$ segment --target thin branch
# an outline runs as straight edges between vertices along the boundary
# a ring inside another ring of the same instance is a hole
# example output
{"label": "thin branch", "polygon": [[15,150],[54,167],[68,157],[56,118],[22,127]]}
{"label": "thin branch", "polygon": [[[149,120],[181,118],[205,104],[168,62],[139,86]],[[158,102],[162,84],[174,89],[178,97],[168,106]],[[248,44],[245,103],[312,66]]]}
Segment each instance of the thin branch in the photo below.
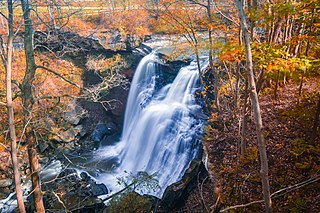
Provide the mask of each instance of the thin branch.
{"label": "thin branch", "polygon": [[[320,180],[320,175],[318,175],[314,177],[300,183],[294,184],[296,185],[289,186],[285,188],[279,190],[271,194],[270,198],[276,198],[288,193],[289,192],[295,190],[296,190],[310,184],[315,182],[319,180]],[[263,200],[257,200],[259,201],[254,201],[249,203],[232,206],[222,210],[219,212],[226,212],[235,209],[239,208],[243,208],[254,204],[262,203],[265,201]],[[284,192],[285,190],[285,193],[278,195],[279,193]]]}
{"label": "thin branch", "polygon": [[286,191],[286,193],[291,191],[294,190],[298,189],[312,183],[317,181],[320,180],[320,175],[318,175],[308,180],[302,182],[279,190],[271,194],[271,198],[274,197],[278,197],[282,195],[283,195],[283,194],[276,196],[274,196],[284,191]]}
{"label": "thin branch", "polygon": [[62,200],[60,198],[57,193],[56,193],[52,191],[50,192],[57,198],[58,202],[62,204],[66,212],[68,212],[68,210],[66,206]]}
{"label": "thin branch", "polygon": [[203,4],[195,0],[189,0],[189,2],[196,4],[202,7],[208,8],[208,5]]}
{"label": "thin branch", "polygon": [[114,197],[115,196],[120,194],[128,189],[136,183],[135,181],[133,182],[121,190],[117,192],[116,193],[109,196],[103,199],[102,198],[102,202],[104,202]]}
{"label": "thin branch", "polygon": [[203,186],[205,182],[208,178],[210,176],[206,176],[202,182],[200,186],[200,193],[202,201],[204,206],[208,213],[209,211],[209,210],[206,204],[205,205],[205,200],[203,194]]}
{"label": "thin branch", "polygon": [[46,70],[51,73],[59,77],[70,84],[74,86],[76,86],[76,87],[81,89],[81,86],[74,82],[70,80],[69,80],[63,76],[59,73],[54,71],[47,67],[43,66],[37,66],[37,69],[42,69]]}
{"label": "thin branch", "polygon": [[27,126],[30,124],[32,117],[30,117],[24,127],[19,140],[18,148],[17,149],[19,150],[20,145],[22,141],[22,139],[26,131]]}
{"label": "thin branch", "polygon": [[263,203],[265,201],[263,200],[257,200],[259,201],[255,201],[245,204],[238,205],[232,206],[228,208],[222,210],[219,212],[225,212],[229,211],[233,209],[242,208],[255,204],[259,203]]}
{"label": "thin branch", "polygon": [[213,6],[218,13],[226,19],[230,21],[237,26],[240,27],[240,24],[234,20],[223,13],[214,2],[215,1],[212,1],[213,5]]}
{"label": "thin branch", "polygon": [[0,105],[2,106],[6,106],[6,103],[0,101]]}
{"label": "thin branch", "polygon": [[6,15],[4,15],[1,11],[0,13],[1,17],[2,15],[7,21],[8,19]]}

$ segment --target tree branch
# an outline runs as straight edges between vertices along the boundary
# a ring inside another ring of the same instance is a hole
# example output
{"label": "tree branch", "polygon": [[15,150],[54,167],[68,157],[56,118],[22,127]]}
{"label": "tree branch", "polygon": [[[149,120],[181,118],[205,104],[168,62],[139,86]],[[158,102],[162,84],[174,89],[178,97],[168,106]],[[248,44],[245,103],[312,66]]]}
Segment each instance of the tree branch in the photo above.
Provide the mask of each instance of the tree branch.
{"label": "tree branch", "polygon": [[6,103],[0,101],[0,105],[2,106],[6,106]]}
{"label": "tree branch", "polygon": [[234,20],[223,13],[214,2],[215,1],[212,1],[213,5],[213,6],[218,13],[226,19],[230,21],[237,26],[240,27],[240,24]]}
{"label": "tree branch", "polygon": [[6,15],[4,15],[1,11],[0,13],[1,17],[2,15],[7,21],[8,19]]}
{"label": "tree branch", "polygon": [[208,5],[203,4],[195,0],[190,0],[188,1],[194,4],[196,4],[202,7],[208,8]]}
{"label": "tree branch", "polygon": [[62,204],[65,210],[65,212],[68,212],[68,210],[65,204],[61,199],[58,194],[52,191],[51,192],[57,199],[60,204]]}
{"label": "tree branch", "polygon": [[69,80],[63,76],[59,73],[54,71],[47,67],[43,66],[37,66],[37,69],[42,69],[46,70],[51,73],[59,77],[68,83],[78,88],[81,88],[81,86],[74,82],[70,80]]}

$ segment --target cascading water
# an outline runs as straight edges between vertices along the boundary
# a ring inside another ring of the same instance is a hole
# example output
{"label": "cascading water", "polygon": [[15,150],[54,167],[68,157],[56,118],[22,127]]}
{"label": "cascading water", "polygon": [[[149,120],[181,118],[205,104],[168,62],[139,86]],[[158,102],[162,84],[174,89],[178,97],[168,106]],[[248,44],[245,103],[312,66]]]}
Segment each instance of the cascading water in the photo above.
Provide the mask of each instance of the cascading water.
{"label": "cascading water", "polygon": [[[97,152],[95,160],[113,160],[114,166],[109,172],[101,174],[95,178],[100,182],[105,183],[111,190],[115,191],[121,189],[117,182],[117,177],[126,176],[128,172],[134,174],[140,171],[144,171],[150,174],[156,174],[156,178],[159,182],[160,189],[154,192],[147,192],[160,198],[167,186],[180,180],[193,159],[198,155],[200,145],[198,140],[195,140],[195,135],[202,132],[202,121],[194,117],[192,112],[199,110],[201,108],[195,101],[194,94],[199,85],[198,79],[199,73],[195,62],[181,69],[173,82],[157,90],[156,83],[157,76],[156,67],[156,55],[153,52],[142,59],[137,69],[132,82],[127,103],[123,131],[120,142],[115,145],[103,147]],[[207,60],[201,64],[204,69],[207,64]]]}

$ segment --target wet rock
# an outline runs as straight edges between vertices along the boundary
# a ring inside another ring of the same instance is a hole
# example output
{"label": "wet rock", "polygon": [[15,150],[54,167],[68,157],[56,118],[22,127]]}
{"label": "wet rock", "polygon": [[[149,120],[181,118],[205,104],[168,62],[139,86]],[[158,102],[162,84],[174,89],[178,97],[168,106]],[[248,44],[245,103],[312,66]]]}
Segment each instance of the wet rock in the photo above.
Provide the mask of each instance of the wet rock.
{"label": "wet rock", "polygon": [[40,173],[41,175],[41,180],[44,181],[49,181],[53,180],[58,177],[63,168],[63,167],[62,163],[58,160],[53,160],[47,165],[43,167]]}
{"label": "wet rock", "polygon": [[[109,99],[116,97],[116,99],[117,101],[112,102],[111,105],[112,106],[110,109],[113,115],[120,119],[117,120],[122,120],[122,116],[124,115],[126,103],[128,96],[128,92],[130,91],[126,88],[118,87],[113,87],[109,92]],[[117,122],[116,120],[115,122]]]}
{"label": "wet rock", "polygon": [[109,192],[107,188],[104,184],[96,184],[95,182],[91,184],[90,185],[91,190],[90,188],[90,190],[93,196],[98,196],[108,194]]}
{"label": "wet rock", "polygon": [[101,145],[113,145],[118,142],[120,141],[120,134],[115,134],[113,135],[104,137],[102,141],[101,140]]}
{"label": "wet rock", "polygon": [[137,54],[142,54],[140,55],[145,56],[152,52],[152,48],[142,43],[139,47],[133,50],[133,52]]}
{"label": "wet rock", "polygon": [[86,172],[81,172],[80,175],[81,179],[87,182],[89,182],[91,178],[90,177]]}
{"label": "wet rock", "polygon": [[183,177],[182,180],[169,186],[165,191],[163,197],[161,201],[161,205],[165,206],[170,209],[171,209],[183,206],[186,199],[189,194],[189,193],[195,186],[197,182],[197,177],[199,173],[203,174],[207,174],[207,172],[205,169],[204,164],[200,161],[196,161],[194,160],[189,167]]}
{"label": "wet rock", "polygon": [[207,120],[210,118],[206,115],[205,115],[201,107],[198,107],[190,109],[191,116],[192,114],[195,118],[203,120]]}
{"label": "wet rock", "polygon": [[111,135],[113,134],[117,131],[117,127],[114,123],[110,122],[108,123],[101,123],[97,124],[97,125],[94,130],[91,136],[92,140],[96,142],[100,142],[104,137],[105,136]]}
{"label": "wet rock", "polygon": [[8,178],[6,179],[1,179],[0,182],[0,188],[4,188],[12,185],[13,184],[13,180]]}
{"label": "wet rock", "polygon": [[41,153],[42,153],[47,150],[48,147],[49,149],[49,144],[46,142],[41,142],[38,144],[38,148],[40,152]]}
{"label": "wet rock", "polygon": [[81,179],[86,182],[90,184],[89,188],[92,195],[94,196],[98,196],[108,194],[109,192],[108,188],[103,184],[97,184],[86,172],[82,172],[80,175]]}

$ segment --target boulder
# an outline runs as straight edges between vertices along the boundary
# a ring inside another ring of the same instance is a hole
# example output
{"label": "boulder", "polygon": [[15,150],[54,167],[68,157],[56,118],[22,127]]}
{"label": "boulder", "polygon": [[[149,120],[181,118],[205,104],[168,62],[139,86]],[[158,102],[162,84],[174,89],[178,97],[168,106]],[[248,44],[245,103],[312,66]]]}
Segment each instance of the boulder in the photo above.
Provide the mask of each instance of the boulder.
{"label": "boulder", "polygon": [[80,175],[81,179],[89,184],[89,188],[90,192],[93,196],[98,196],[108,194],[109,192],[108,188],[103,184],[97,184],[86,172],[82,172]]}
{"label": "boulder", "polygon": [[104,137],[102,141],[101,139],[101,145],[113,145],[120,141],[120,133],[116,133],[118,134],[114,134],[109,136]]}
{"label": "boulder", "polygon": [[99,142],[106,136],[112,135],[117,132],[117,127],[114,123],[110,122],[108,123],[101,123],[97,124],[97,125],[94,130],[91,136],[92,140],[95,142]]}
{"label": "boulder", "polygon": [[93,196],[98,196],[108,194],[109,192],[107,188],[104,184],[100,183],[102,184],[97,184],[94,182],[90,184],[90,192],[91,192]]}
{"label": "boulder", "polygon": [[202,162],[203,161],[199,161],[193,160],[183,177],[182,180],[169,186],[165,191],[161,200],[161,204],[166,207],[170,209],[172,209],[183,206],[185,201],[189,194],[189,193],[194,187],[197,183],[197,177],[199,173],[203,174],[207,174],[207,172],[204,165]]}
{"label": "boulder", "polygon": [[0,188],[4,188],[12,185],[13,184],[13,180],[8,178],[6,179],[1,179],[0,182]]}
{"label": "boulder", "polygon": [[69,104],[68,105],[68,110],[63,116],[64,119],[71,124],[76,125],[78,125],[83,117],[85,117],[87,113],[87,111],[85,110],[74,101]]}

